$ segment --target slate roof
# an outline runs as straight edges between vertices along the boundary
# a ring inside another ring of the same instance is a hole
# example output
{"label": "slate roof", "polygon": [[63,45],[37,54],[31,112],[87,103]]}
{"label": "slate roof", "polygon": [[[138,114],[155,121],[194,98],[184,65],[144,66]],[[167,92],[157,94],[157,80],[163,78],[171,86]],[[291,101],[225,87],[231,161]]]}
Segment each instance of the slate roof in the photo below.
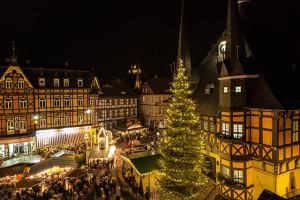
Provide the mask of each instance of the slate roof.
{"label": "slate roof", "polygon": [[155,77],[151,78],[141,86],[143,87],[148,85],[150,87],[154,94],[171,94],[170,91],[170,87],[171,79],[169,78],[158,77]]}
{"label": "slate roof", "polygon": [[[229,15],[227,21],[227,28],[207,55],[198,67],[199,81],[193,95],[198,103],[198,110],[201,114],[208,115],[217,115],[219,110],[219,82],[218,78],[227,74],[227,76],[232,76],[246,74],[255,74],[259,75],[258,78],[251,79],[247,79],[246,84],[246,97],[247,101],[245,107],[255,108],[274,109],[284,110],[295,109],[300,109],[300,95],[295,88],[299,87],[300,81],[296,74],[297,73],[289,73],[287,69],[281,69],[282,73],[278,77],[274,78],[273,71],[263,71],[262,68],[256,60],[240,27],[235,24],[239,22],[236,15],[238,11],[232,8],[228,10]],[[226,47],[227,49],[228,42],[234,42],[231,46],[239,45],[239,56],[237,61],[233,55],[237,54],[237,50],[229,49],[224,62],[220,62],[218,52],[219,43],[225,40],[227,41]],[[236,0],[228,0],[229,4],[228,3],[229,8],[233,6],[237,7]],[[209,95],[204,94],[206,86],[212,88]],[[239,33],[234,33],[237,29]],[[288,81],[284,79],[289,79]]]}
{"label": "slate roof", "polygon": [[[79,79],[83,79],[83,87],[81,88],[91,88],[92,80],[94,76],[93,75],[91,71],[83,70],[77,70],[66,68],[65,69],[59,68],[21,68],[32,84],[35,88],[53,88],[54,86],[54,78],[59,78],[60,80],[60,87],[61,87],[66,88],[63,84],[63,79],[68,77],[69,81],[69,88],[78,88],[78,84],[77,80]],[[45,86],[39,86],[39,78],[45,78]],[[55,87],[55,88],[59,88],[59,87]]]}
{"label": "slate roof", "polygon": [[130,96],[134,97],[138,95],[136,93],[126,82],[119,79],[115,80],[107,80],[101,79],[99,80],[102,93],[103,93],[102,96],[120,96],[118,97],[126,96]]}

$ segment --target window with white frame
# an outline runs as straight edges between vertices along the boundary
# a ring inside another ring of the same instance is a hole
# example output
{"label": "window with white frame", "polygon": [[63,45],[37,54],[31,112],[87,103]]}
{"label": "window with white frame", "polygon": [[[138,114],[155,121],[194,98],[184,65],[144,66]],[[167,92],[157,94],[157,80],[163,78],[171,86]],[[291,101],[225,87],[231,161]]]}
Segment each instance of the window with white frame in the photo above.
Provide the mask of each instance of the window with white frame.
{"label": "window with white frame", "polygon": [[45,86],[45,78],[39,78],[39,86]]}
{"label": "window with white frame", "polygon": [[44,98],[40,98],[39,101],[39,107],[41,108],[45,108],[46,106],[46,99]]}
{"label": "window with white frame", "polygon": [[60,83],[59,85],[59,79],[55,78],[57,79],[54,79],[54,85],[55,87],[59,87]]}
{"label": "window with white frame", "polygon": [[60,98],[58,97],[54,97],[54,107],[60,107]]}
{"label": "window with white frame", "polygon": [[223,122],[222,125],[222,134],[228,136],[229,136],[229,123],[227,123]]}
{"label": "window with white frame", "polygon": [[91,106],[95,105],[95,100],[91,98],[90,100],[90,104]]}
{"label": "window with white frame", "polygon": [[18,81],[18,88],[22,89],[23,87],[24,89],[24,79],[23,78],[19,78]]}
{"label": "window with white frame", "polygon": [[121,109],[118,111],[120,112],[120,116],[124,116],[124,111],[125,110]]}
{"label": "window with white frame", "polygon": [[25,98],[21,98],[19,101],[19,107],[22,108],[27,108],[27,99]]}
{"label": "window with white frame", "polygon": [[26,133],[27,129],[27,123],[24,119],[23,121],[19,121],[19,129],[20,133]]}
{"label": "window with white frame", "polygon": [[12,98],[5,98],[4,101],[4,108],[7,109],[12,109]]}
{"label": "window with white frame", "polygon": [[7,134],[11,134],[14,133],[15,128],[14,130],[14,124],[13,120],[9,120],[8,122],[7,120]]}
{"label": "window with white frame", "polygon": [[241,93],[242,91],[242,87],[240,86],[235,86],[235,93]]}
{"label": "window with white frame", "polygon": [[124,103],[124,99],[120,99],[120,105],[123,105]]}
{"label": "window with white frame", "polygon": [[83,97],[78,97],[78,106],[83,106]]}
{"label": "window with white frame", "polygon": [[243,136],[243,124],[233,124],[233,137],[239,139],[241,139]]}
{"label": "window with white frame", "polygon": [[64,86],[67,87],[69,86],[69,79],[64,79]]}
{"label": "window with white frame", "polygon": [[40,128],[46,128],[46,119],[45,118],[41,118],[40,121]]}
{"label": "window with white frame", "polygon": [[81,124],[83,123],[83,113],[79,113],[78,116],[78,123]]}
{"label": "window with white frame", "polygon": [[223,89],[223,93],[227,94],[228,92],[228,87],[226,85]]}
{"label": "window with white frame", "polygon": [[230,177],[230,170],[228,166],[225,166],[223,164],[221,169],[222,175],[223,175],[227,177]]}
{"label": "window with white frame", "polygon": [[60,126],[60,118],[54,118],[54,126]]}
{"label": "window with white frame", "polygon": [[10,78],[6,78],[6,88],[10,89],[11,87],[12,89],[12,78],[8,77]]}
{"label": "window with white frame", "polygon": [[78,79],[78,87],[83,87],[83,80],[82,79]]}
{"label": "window with white frame", "polygon": [[234,169],[233,172],[233,177],[234,181],[240,183],[244,183],[244,175],[243,170]]}
{"label": "window with white frame", "polygon": [[299,122],[298,120],[294,120],[292,123],[292,139],[294,143],[297,142],[299,142]]}
{"label": "window with white frame", "polygon": [[64,97],[64,107],[70,107],[70,97]]}
{"label": "window with white frame", "polygon": [[69,126],[70,124],[70,117],[69,116],[65,116],[64,119],[64,124],[65,126]]}

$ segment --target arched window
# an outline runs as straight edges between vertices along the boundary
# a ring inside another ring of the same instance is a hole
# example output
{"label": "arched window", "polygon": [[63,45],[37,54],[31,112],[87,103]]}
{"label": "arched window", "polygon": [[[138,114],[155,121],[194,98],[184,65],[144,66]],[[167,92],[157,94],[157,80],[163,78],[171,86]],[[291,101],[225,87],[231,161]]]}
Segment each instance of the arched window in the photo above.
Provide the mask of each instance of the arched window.
{"label": "arched window", "polygon": [[12,79],[10,78],[6,78],[6,88],[12,88]]}
{"label": "arched window", "polygon": [[12,98],[5,98],[4,101],[4,108],[7,109],[12,109]]}
{"label": "arched window", "polygon": [[24,88],[24,79],[22,78],[21,77],[18,81],[18,88]]}

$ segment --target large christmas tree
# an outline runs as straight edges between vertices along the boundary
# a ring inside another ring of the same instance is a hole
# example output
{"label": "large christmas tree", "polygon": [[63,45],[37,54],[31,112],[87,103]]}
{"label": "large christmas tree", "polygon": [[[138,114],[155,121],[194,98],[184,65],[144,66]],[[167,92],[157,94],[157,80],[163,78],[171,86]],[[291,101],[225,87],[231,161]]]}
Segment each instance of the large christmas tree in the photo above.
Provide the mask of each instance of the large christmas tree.
{"label": "large christmas tree", "polygon": [[164,137],[159,147],[162,157],[160,161],[161,167],[161,175],[158,182],[161,193],[162,191],[163,199],[181,199],[179,200],[188,199],[197,199],[201,190],[201,186],[207,182],[207,178],[203,173],[205,166],[204,157],[202,153],[205,144],[200,134],[199,125],[199,119],[196,113],[195,104],[190,97],[191,92],[190,88],[190,84],[184,71],[185,71],[182,60],[180,60],[175,79],[173,83],[172,91],[173,95],[170,102],[170,106],[167,112],[167,128],[163,135]]}

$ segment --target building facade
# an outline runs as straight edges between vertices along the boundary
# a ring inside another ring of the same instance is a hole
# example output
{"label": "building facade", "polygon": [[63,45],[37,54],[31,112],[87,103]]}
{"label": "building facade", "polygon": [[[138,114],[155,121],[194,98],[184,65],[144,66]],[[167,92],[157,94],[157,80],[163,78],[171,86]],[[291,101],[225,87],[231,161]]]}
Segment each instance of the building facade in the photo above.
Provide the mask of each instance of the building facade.
{"label": "building facade", "polygon": [[166,112],[169,104],[168,101],[171,96],[170,89],[170,83],[171,81],[167,78],[159,78],[156,76],[150,79],[146,82],[141,85],[139,95],[139,106],[141,117],[147,126],[154,128],[166,128]]}
{"label": "building facade", "polygon": [[237,0],[228,0],[227,28],[199,67],[199,80],[193,95],[198,102],[198,109],[201,120],[201,130],[208,144],[205,153],[210,164],[211,171],[208,175],[217,181],[220,187],[220,194],[227,199],[257,199],[263,190],[267,189],[281,196],[300,189],[300,162],[299,119],[300,103],[299,99],[287,100],[284,95],[279,95],[279,90],[269,83],[259,69],[240,26],[240,19]]}
{"label": "building facade", "polygon": [[98,98],[100,112],[98,112],[100,125],[106,128],[106,129],[113,130],[118,124],[125,123],[132,120],[133,121],[137,120],[137,95],[135,91],[131,88],[123,81],[119,79],[115,80],[100,80],[101,87],[102,91]]}
{"label": "building facade", "polygon": [[67,67],[58,69],[40,68],[25,68],[21,67],[17,64],[15,56],[12,56],[12,63],[8,66],[0,67],[0,132],[0,154],[4,157],[9,157],[13,155],[30,153],[34,148],[38,148],[48,145],[75,144],[81,142],[87,137],[91,137],[98,127],[103,126],[109,129],[113,128],[119,122],[131,119],[136,119],[137,111],[137,95],[124,82],[118,81],[99,81],[97,77],[91,71],[81,70],[72,70]]}

